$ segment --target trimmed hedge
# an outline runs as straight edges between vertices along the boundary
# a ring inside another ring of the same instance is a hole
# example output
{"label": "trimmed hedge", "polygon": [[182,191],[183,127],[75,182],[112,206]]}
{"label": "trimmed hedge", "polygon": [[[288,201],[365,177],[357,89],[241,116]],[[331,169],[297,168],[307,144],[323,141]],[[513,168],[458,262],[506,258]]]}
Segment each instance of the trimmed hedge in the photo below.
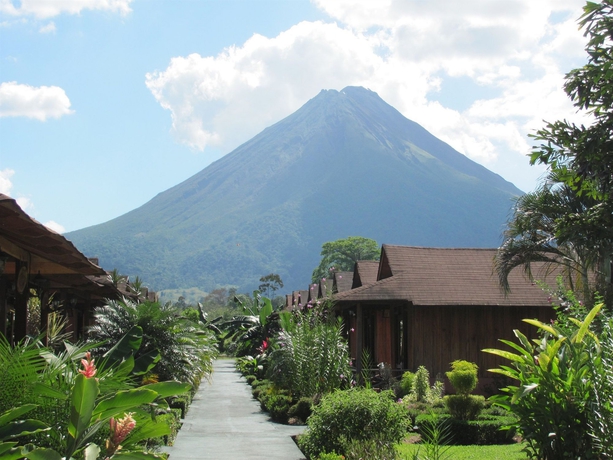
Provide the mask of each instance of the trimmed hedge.
{"label": "trimmed hedge", "polygon": [[515,422],[515,417],[486,415],[480,416],[477,420],[467,421],[452,418],[448,415],[425,415],[419,415],[415,420],[415,424],[419,427],[420,434],[424,431],[420,428],[427,424],[431,426],[438,420],[443,420],[449,424],[452,435],[450,444],[457,445],[485,445],[508,444],[513,442],[513,438],[516,433],[514,429],[502,430],[501,428],[508,426]]}

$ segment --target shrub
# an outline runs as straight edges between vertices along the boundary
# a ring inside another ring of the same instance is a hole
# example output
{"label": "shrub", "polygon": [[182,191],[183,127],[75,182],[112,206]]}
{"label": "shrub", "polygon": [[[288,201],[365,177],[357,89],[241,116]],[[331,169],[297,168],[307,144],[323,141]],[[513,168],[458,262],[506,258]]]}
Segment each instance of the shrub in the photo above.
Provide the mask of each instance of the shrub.
{"label": "shrub", "polygon": [[457,360],[451,363],[452,367],[452,371],[447,372],[446,375],[456,391],[460,395],[468,395],[476,388],[478,380],[477,375],[478,367],[476,364],[462,360]]}
{"label": "shrub", "polygon": [[334,453],[321,453],[317,459],[318,460],[345,460],[345,457],[341,455]]}
{"label": "shrub", "polygon": [[266,398],[266,409],[270,414],[271,418],[275,421],[282,423],[286,423],[288,420],[288,414],[290,407],[292,403],[292,399],[290,396],[282,394],[273,394]]}
{"label": "shrub", "polygon": [[481,445],[504,444],[513,442],[513,438],[516,433],[516,429],[503,429],[515,423],[517,418],[505,416],[482,416],[477,420],[467,421],[452,418],[450,415],[430,414],[423,414],[416,417],[415,424],[419,427],[419,431],[425,442],[429,441],[428,434],[434,432],[436,426],[443,422],[447,427],[449,431],[449,435],[448,444],[459,445]]}
{"label": "shrub", "polygon": [[437,380],[430,388],[430,379],[428,370],[423,366],[418,367],[418,368],[413,381],[412,389],[408,395],[403,398],[404,403],[425,403],[431,405],[437,405],[442,402],[442,397],[444,393],[444,386],[443,382]]}
{"label": "shrub", "polygon": [[485,404],[485,399],[483,396],[473,395],[449,395],[444,397],[444,401],[447,408],[452,417],[462,420],[474,420],[481,412]]}
{"label": "shrub", "polygon": [[398,457],[394,444],[386,441],[377,439],[361,440],[352,439],[343,443],[343,450],[345,454],[344,458],[347,460],[361,460],[366,459],[389,460],[396,460]]}
{"label": "shrub", "polygon": [[394,395],[390,390],[378,393],[373,390],[360,388],[355,388],[347,391],[338,391],[324,396],[307,421],[308,429],[299,439],[299,446],[308,457],[315,458],[323,452],[335,452],[343,454],[344,444],[352,440],[376,440],[391,444],[399,442],[406,434],[409,423],[409,419],[406,409],[401,405],[394,402]]}
{"label": "shrub", "polygon": [[301,420],[302,422],[306,422],[308,418],[312,413],[313,399],[304,397],[299,399],[297,403],[291,406],[288,413],[289,417],[295,417]]}
{"label": "shrub", "polygon": [[412,391],[415,378],[415,373],[408,371],[403,373],[400,383],[401,394],[398,396],[402,397],[409,394]]}

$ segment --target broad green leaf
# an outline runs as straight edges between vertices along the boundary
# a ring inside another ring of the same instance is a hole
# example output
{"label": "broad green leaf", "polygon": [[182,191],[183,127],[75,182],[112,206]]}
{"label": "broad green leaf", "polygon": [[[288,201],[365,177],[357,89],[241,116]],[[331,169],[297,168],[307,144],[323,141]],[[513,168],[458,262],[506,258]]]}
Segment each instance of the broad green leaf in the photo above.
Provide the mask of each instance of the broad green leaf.
{"label": "broad green leaf", "polygon": [[144,404],[148,404],[152,402],[159,396],[157,392],[142,387],[135,389],[119,391],[110,397],[103,400],[95,407],[92,416],[97,420],[105,420],[116,415],[122,415],[134,408]]}
{"label": "broad green leaf", "polygon": [[140,348],[142,340],[142,328],[139,326],[134,326],[108,351],[105,353],[104,358],[107,358],[109,363],[118,363],[126,359],[134,354]]}
{"label": "broad green leaf", "polygon": [[530,351],[530,353],[533,349],[532,345],[526,336],[518,330],[513,330],[514,334],[518,339],[524,347],[525,349]]}
{"label": "broad green leaf", "polygon": [[264,304],[260,310],[259,315],[260,324],[264,327],[267,323],[268,316],[273,312],[273,308],[270,299],[266,298],[267,297],[262,297],[262,300]]}
{"label": "broad green leaf", "polygon": [[547,324],[537,320],[529,319],[523,319],[522,321],[535,326],[549,333],[554,337],[557,338],[559,334],[559,332],[557,331],[551,326]]}
{"label": "broad green leaf", "polygon": [[190,384],[171,381],[166,382],[160,382],[146,385],[140,388],[142,388],[154,391],[158,393],[159,397],[166,398],[166,397],[178,395],[186,393],[190,390],[192,386]]}
{"label": "broad green leaf", "polygon": [[170,434],[170,428],[168,424],[161,421],[159,422],[148,420],[144,425],[140,426],[137,423],[137,430],[136,428],[121,445],[127,448],[143,440],[163,437]]}
{"label": "broad green leaf", "polygon": [[510,378],[516,380],[518,380],[518,375],[503,369],[495,368],[493,369],[488,369],[488,372],[496,373]]}
{"label": "broad green leaf", "polygon": [[507,351],[496,349],[483,349],[482,352],[484,352],[496,355],[515,362],[524,362],[524,358],[521,356]]}
{"label": "broad green leaf", "polygon": [[[18,449],[12,449],[19,444],[16,441],[14,442],[0,442],[0,459],[4,460],[7,459],[18,459],[23,457],[22,452],[21,454],[21,449],[17,448]],[[17,456],[13,455],[17,454]]]}
{"label": "broad green leaf", "polygon": [[62,456],[59,453],[52,449],[44,448],[38,448],[24,454],[24,457],[33,460],[62,460]]}
{"label": "broad green leaf", "polygon": [[6,440],[21,436],[50,430],[50,428],[42,421],[31,419],[12,421],[8,423],[0,425],[0,440]]}
{"label": "broad green leaf", "polygon": [[516,350],[528,358],[532,359],[532,348],[530,348],[530,352],[523,347],[522,346],[510,341],[502,339],[500,339],[500,343],[501,342]]}
{"label": "broad green leaf", "polygon": [[28,413],[38,406],[34,404],[25,404],[9,410],[0,415],[0,426],[14,420],[22,415]]}
{"label": "broad green leaf", "polygon": [[140,375],[145,374],[150,371],[161,358],[161,355],[158,350],[152,350],[140,356],[140,357],[135,360],[134,367],[132,372],[136,375]]}
{"label": "broad green leaf", "polygon": [[89,425],[91,420],[92,414],[99,391],[98,381],[94,378],[87,378],[80,373],[76,378],[72,393],[71,408],[71,413],[68,425],[68,432],[74,440],[78,439]]}
{"label": "broad green leaf", "polygon": [[571,339],[573,343],[581,343],[585,335],[588,330],[591,323],[597,314],[599,313],[604,304],[600,303],[593,307],[584,320],[581,326],[572,339]]}
{"label": "broad green leaf", "polygon": [[53,388],[49,386],[39,382],[35,382],[32,387],[34,394],[38,396],[43,396],[61,400],[65,400],[70,396],[63,392]]}
{"label": "broad green leaf", "polygon": [[518,391],[514,394],[512,399],[512,403],[514,403],[519,399],[526,396],[539,386],[537,383],[529,383],[531,384],[523,385],[521,386]]}

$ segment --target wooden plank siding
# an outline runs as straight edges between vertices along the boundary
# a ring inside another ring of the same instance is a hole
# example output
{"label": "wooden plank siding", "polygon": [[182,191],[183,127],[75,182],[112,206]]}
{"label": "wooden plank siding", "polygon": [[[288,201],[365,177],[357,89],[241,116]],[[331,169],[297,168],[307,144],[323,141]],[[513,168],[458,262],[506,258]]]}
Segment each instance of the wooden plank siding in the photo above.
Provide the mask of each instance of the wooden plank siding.
{"label": "wooden plank siding", "polygon": [[495,377],[486,370],[508,363],[508,361],[498,357],[481,351],[485,348],[494,348],[509,349],[499,339],[516,341],[513,330],[518,329],[529,338],[537,337],[537,328],[522,322],[524,318],[537,319],[548,323],[553,317],[553,309],[545,307],[526,307],[522,308],[481,306],[414,306],[409,308],[408,347],[407,352],[408,358],[407,369],[413,371],[422,365],[426,367],[433,378],[450,370],[450,363],[456,360],[465,360],[476,363],[479,367],[479,377],[486,380],[483,384],[489,383]]}

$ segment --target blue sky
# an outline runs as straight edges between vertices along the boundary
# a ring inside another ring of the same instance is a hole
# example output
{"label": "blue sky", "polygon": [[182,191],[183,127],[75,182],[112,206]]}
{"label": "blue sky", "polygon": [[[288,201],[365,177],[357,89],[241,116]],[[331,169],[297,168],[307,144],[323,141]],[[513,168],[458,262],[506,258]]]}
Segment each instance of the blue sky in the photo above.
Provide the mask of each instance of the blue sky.
{"label": "blue sky", "polygon": [[576,22],[584,2],[575,0],[467,0],[459,3],[448,0],[242,0],[0,0],[0,192],[15,197],[27,213],[60,233],[106,222],[139,206],[161,192],[185,180],[270,125],[293,112],[322,89],[341,89],[352,84],[368,87],[407,116],[460,151],[526,191],[533,190],[543,169],[529,166],[526,157],[533,142],[526,136],[543,125],[543,120],[580,119],[561,88],[564,74],[585,61],[584,40]]}

